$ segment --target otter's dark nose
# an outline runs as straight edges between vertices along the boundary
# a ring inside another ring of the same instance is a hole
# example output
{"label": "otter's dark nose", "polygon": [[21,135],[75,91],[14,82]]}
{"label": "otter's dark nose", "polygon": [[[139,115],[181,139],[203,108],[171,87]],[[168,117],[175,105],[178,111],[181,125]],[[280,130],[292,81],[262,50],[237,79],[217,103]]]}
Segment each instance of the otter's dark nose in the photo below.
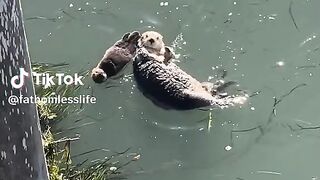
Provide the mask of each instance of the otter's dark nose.
{"label": "otter's dark nose", "polygon": [[149,39],[149,41],[151,44],[155,42],[154,39]]}

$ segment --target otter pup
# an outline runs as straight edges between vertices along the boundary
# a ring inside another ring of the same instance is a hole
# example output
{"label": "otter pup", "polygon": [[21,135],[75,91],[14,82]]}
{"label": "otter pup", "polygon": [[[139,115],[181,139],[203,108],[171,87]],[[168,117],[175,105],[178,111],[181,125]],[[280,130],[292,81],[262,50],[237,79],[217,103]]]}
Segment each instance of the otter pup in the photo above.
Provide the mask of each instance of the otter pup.
{"label": "otter pup", "polygon": [[139,42],[145,42],[137,51],[133,64],[134,75],[140,88],[154,100],[172,108],[179,109],[190,109],[209,106],[227,107],[231,105],[244,103],[247,97],[243,96],[237,96],[219,95],[219,88],[224,84],[219,82],[214,84],[209,82],[200,82],[178,67],[175,63],[171,62],[167,64],[162,62],[165,60],[162,47],[165,47],[159,43],[155,43],[156,41],[145,40],[150,37],[143,34]]}
{"label": "otter pup", "polygon": [[108,49],[106,51],[103,57],[98,64],[92,71],[91,74],[92,79],[97,83],[101,83],[107,79],[108,78],[117,74],[126,64],[132,60],[135,55],[137,47],[137,44],[140,37],[140,33],[136,31],[133,32],[124,34],[123,37],[112,46]]}
{"label": "otter pup", "polygon": [[152,56],[157,60],[166,64],[168,64],[171,59],[175,57],[175,56],[172,50],[164,44],[163,40],[163,36],[159,33],[154,31],[148,31],[143,33],[138,41],[138,46],[142,48],[143,47],[144,48],[149,52],[150,56]]}

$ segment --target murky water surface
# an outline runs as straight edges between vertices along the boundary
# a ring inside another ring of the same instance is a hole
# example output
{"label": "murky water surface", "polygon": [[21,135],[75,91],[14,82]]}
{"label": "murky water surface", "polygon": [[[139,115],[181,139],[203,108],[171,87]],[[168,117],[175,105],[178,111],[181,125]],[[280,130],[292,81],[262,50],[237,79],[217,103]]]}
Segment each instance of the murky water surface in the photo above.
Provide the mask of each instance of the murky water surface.
{"label": "murky water surface", "polygon": [[[198,110],[185,111],[165,110],[155,105],[137,89],[130,66],[123,72],[124,76],[103,84],[95,84],[90,79],[86,79],[86,87],[91,87],[93,95],[97,97],[97,104],[87,105],[80,116],[87,117],[77,123],[72,117],[58,124],[58,128],[67,127],[93,122],[94,124],[63,134],[68,135],[81,134],[81,141],[72,145],[72,153],[76,154],[98,148],[106,148],[120,152],[130,147],[132,152],[138,152],[141,156],[140,160],[127,167],[125,171],[131,180],[206,180],[210,179],[219,180],[283,180],[320,179],[319,105],[320,95],[319,73],[320,41],[319,7],[320,1],[314,0],[240,0],[202,0],[196,1],[188,0],[152,1],[142,0],[110,1],[94,0],[90,1],[78,0],[23,0],[23,7],[29,47],[32,61],[56,63],[69,62],[71,73],[94,67],[106,49],[122,36],[125,32],[135,30],[143,31],[153,29],[164,34],[166,44],[172,44],[180,58],[179,66],[200,80],[204,81],[225,69],[228,73],[225,79],[239,82],[241,88],[251,93],[259,91],[258,95],[251,97],[245,106],[226,109],[215,109],[210,112]],[[98,152],[74,160],[79,162],[86,158],[100,158],[106,156],[106,152]],[[210,121],[212,126],[208,129]]]}

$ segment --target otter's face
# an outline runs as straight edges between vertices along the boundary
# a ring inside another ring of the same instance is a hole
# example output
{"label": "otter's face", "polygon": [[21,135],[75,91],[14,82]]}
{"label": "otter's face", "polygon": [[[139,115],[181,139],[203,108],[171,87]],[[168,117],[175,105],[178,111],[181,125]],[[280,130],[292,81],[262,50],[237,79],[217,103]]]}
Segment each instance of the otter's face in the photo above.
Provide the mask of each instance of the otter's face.
{"label": "otter's face", "polygon": [[140,40],[139,38],[138,44],[140,47],[144,47],[148,49],[151,49],[158,52],[159,53],[163,53],[164,49],[163,36],[157,32],[153,31],[148,31],[142,34]]}
{"label": "otter's face", "polygon": [[93,69],[91,73],[91,76],[93,80],[97,83],[101,83],[107,79],[107,74],[101,69],[96,67],[96,68]]}

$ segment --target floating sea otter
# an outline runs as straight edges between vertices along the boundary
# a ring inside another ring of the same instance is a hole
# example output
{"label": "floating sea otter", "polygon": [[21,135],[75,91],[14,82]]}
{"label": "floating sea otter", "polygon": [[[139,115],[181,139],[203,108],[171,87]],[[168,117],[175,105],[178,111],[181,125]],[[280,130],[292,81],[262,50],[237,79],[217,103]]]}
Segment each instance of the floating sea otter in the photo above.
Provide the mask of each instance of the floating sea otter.
{"label": "floating sea otter", "polygon": [[240,104],[245,102],[246,98],[245,96],[236,96],[220,95],[218,91],[223,84],[206,82],[201,83],[197,80],[181,69],[174,63],[169,61],[173,56],[171,51],[167,48],[164,45],[161,34],[151,31],[149,31],[142,34],[138,44],[140,46],[136,53],[133,63],[134,76],[139,86],[142,91],[161,104],[177,109],[190,109],[209,106],[227,107],[236,104]]}
{"label": "floating sea otter", "polygon": [[137,47],[137,43],[140,37],[140,33],[136,31],[133,32],[124,34],[124,35],[121,40],[117,41],[114,45],[107,49],[103,57],[96,67],[92,70],[91,76],[93,80],[97,83],[101,83],[107,79],[108,78],[117,74],[126,64],[132,60],[135,55]]}

